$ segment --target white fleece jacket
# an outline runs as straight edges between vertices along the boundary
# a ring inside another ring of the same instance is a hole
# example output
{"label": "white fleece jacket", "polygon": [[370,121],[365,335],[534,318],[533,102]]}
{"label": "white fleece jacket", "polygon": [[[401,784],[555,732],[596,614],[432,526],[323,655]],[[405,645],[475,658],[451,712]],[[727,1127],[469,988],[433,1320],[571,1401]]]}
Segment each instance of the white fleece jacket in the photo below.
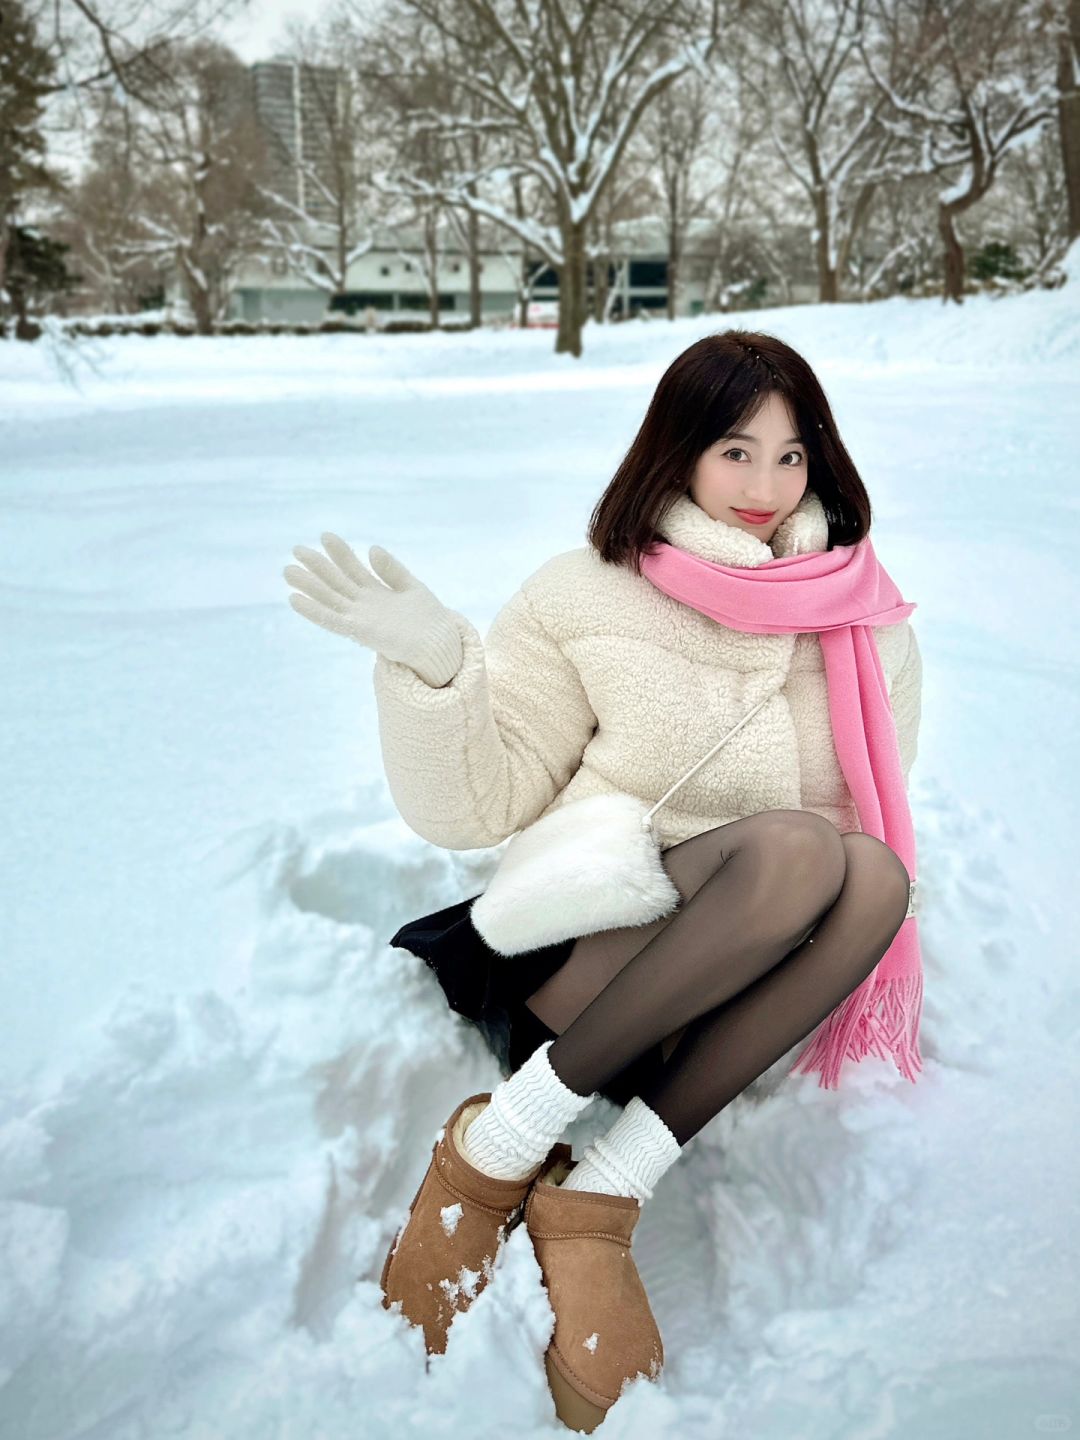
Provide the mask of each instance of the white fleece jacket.
{"label": "white fleece jacket", "polygon": [[[377,655],[374,676],[381,747],[389,788],[404,820],[418,834],[440,847],[463,850],[497,845],[538,818],[574,799],[615,791],[629,792],[653,804],[761,698],[771,697],[758,713],[655,813],[654,828],[661,850],[710,828],[769,808],[807,809],[827,817],[841,833],[861,828],[833,746],[824,662],[817,634],[762,635],[733,631],[657,590],[647,579],[602,561],[588,545],[558,554],[539,567],[495,617],[484,641],[469,620],[455,611],[465,649],[462,665],[450,684],[432,689],[409,666]],[[658,528],[663,538],[704,558],[732,566],[757,566],[775,557],[825,549],[829,537],[820,499],[809,489],[769,543],[709,516],[687,494],[680,496]],[[921,656],[908,620],[873,629],[893,708],[905,781],[916,757],[921,701]]]}

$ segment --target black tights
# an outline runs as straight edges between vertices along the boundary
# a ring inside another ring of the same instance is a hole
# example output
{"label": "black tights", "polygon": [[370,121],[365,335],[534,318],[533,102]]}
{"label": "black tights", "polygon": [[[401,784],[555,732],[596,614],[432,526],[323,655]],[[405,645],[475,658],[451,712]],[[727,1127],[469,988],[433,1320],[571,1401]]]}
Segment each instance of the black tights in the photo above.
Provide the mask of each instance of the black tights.
{"label": "black tights", "polygon": [[889,947],[907,912],[909,879],[905,865],[886,843],[861,831],[841,835],[830,821],[810,811],[779,809],[761,812],[710,830],[666,849],[662,860],[681,897],[675,913],[647,927],[627,927],[580,938],[566,963],[569,967],[580,946],[602,946],[608,966],[622,965],[552,1042],[548,1059],[562,1081],[578,1094],[591,1094],[656,1044],[685,1027],[657,1077],[646,1085],[640,1097],[664,1120],[682,1145],[740,1092],[810,1032],[865,979]]}

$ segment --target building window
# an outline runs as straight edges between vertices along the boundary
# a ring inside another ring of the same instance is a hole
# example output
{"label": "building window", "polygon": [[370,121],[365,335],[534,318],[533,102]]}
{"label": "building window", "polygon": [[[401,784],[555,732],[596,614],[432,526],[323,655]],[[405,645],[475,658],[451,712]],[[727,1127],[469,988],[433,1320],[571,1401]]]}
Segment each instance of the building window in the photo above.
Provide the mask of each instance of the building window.
{"label": "building window", "polygon": [[[398,298],[400,307],[406,309],[419,309],[426,310],[430,308],[430,296],[425,292],[400,292]],[[455,296],[451,293],[441,291],[438,295],[438,309],[455,309]]]}
{"label": "building window", "polygon": [[644,287],[648,288],[665,287],[668,282],[667,272],[668,265],[666,260],[649,261],[641,260],[631,260],[629,280],[631,287]]}
{"label": "building window", "polygon": [[386,308],[390,308],[391,297],[387,294],[374,291],[337,292],[331,299],[328,307],[329,311],[343,313],[348,316],[352,316],[369,306]]}
{"label": "building window", "polygon": [[535,287],[549,287],[558,288],[558,278],[556,272],[545,260],[531,260],[527,262],[526,276],[528,281]]}

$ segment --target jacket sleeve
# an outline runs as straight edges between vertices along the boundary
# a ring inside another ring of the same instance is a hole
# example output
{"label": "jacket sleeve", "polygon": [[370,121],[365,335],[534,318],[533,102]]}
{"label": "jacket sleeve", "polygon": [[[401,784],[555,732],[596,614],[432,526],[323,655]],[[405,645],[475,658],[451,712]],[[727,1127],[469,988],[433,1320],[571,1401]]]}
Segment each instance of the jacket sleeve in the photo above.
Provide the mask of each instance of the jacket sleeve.
{"label": "jacket sleeve", "polygon": [[921,711],[922,677],[922,659],[915,631],[909,624],[909,643],[906,657],[894,680],[890,697],[898,741],[905,787],[908,783],[910,771],[917,756]]}
{"label": "jacket sleeve", "polygon": [[444,687],[429,687],[409,666],[378,654],[373,672],[382,757],[390,791],[403,819],[415,832],[436,845],[454,850],[495,846],[538,817],[573,776],[598,723],[577,670],[543,622],[527,592],[528,581],[496,615],[483,642],[469,619],[454,611],[463,642],[463,661],[456,675]]}

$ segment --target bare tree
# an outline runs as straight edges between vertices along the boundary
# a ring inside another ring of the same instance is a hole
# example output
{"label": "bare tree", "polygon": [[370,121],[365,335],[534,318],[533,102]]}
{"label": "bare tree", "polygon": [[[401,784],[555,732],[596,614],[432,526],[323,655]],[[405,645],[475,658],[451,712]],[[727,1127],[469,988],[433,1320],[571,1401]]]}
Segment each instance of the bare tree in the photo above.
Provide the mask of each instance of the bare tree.
{"label": "bare tree", "polygon": [[[242,0],[6,0],[0,12],[0,109],[5,112],[0,174],[0,287],[2,291],[8,241],[18,213],[37,192],[59,193],[66,181],[53,166],[44,164],[44,148],[37,148],[35,165],[27,164],[27,141],[35,130],[55,145],[66,134],[92,135],[94,119],[93,97],[104,93],[137,98],[154,81],[168,78],[161,62],[170,42],[196,36],[231,13]],[[30,62],[24,43],[30,33],[45,60]],[[14,118],[17,104],[21,118]]]}
{"label": "bare tree", "polygon": [[[482,321],[482,256],[485,236],[494,233],[495,227],[489,224],[485,225],[473,207],[447,206],[446,214],[450,229],[466,259],[469,284],[469,321],[471,329],[478,327]],[[474,172],[479,168],[483,151],[482,135],[474,126],[465,136],[451,142],[458,151],[457,168],[459,172]],[[465,94],[462,101],[472,119],[478,118],[478,103],[475,95]],[[474,196],[477,192],[475,182],[468,182]]]}
{"label": "bare tree", "polygon": [[[655,202],[655,190],[647,156],[643,148],[632,139],[609,184],[600,194],[586,238],[586,257],[593,279],[592,317],[598,322],[607,322],[628,278],[629,259],[618,229],[621,222],[644,216],[651,217]],[[614,270],[614,285],[608,278]]]}
{"label": "bare tree", "polygon": [[160,176],[146,173],[135,145],[130,106],[99,105],[87,169],[69,187],[50,231],[71,247],[71,260],[81,277],[80,299],[113,313],[132,312],[152,302],[156,292],[163,292],[170,265],[160,259],[139,253],[139,242],[146,237],[137,217],[160,208],[152,192],[169,186]]}
{"label": "bare tree", "polygon": [[51,81],[40,90],[48,104],[48,131],[53,144],[58,146],[65,135],[74,134],[80,139],[92,133],[96,117],[93,97],[104,95],[152,104],[155,87],[168,81],[167,61],[173,45],[189,44],[205,36],[243,4],[245,0],[23,0],[55,64]]}
{"label": "bare tree", "polygon": [[259,250],[266,209],[259,189],[267,157],[251,106],[248,71],[228,48],[206,40],[191,45],[170,47],[168,79],[155,84],[133,130],[142,163],[166,183],[145,197],[153,202],[137,216],[144,237],[124,247],[128,254],[171,262],[180,278],[199,333],[208,334],[224,311],[234,273],[243,259]]}
{"label": "bare tree", "polygon": [[829,304],[840,299],[841,278],[847,273],[849,251],[872,206],[878,171],[895,140],[879,120],[888,105],[868,81],[859,56],[865,21],[865,0],[742,0],[741,42],[738,51],[742,81],[758,98],[777,154],[807,200],[812,215],[820,300]]}
{"label": "bare tree", "polygon": [[868,301],[900,292],[913,296],[940,292],[941,276],[940,247],[933,219],[935,202],[932,177],[916,175],[897,180],[883,179],[879,182],[874,209],[868,224],[852,245],[848,259],[848,283],[854,295]]}
{"label": "bare tree", "polygon": [[332,295],[347,290],[349,268],[375,245],[374,225],[378,209],[386,204],[370,181],[371,172],[389,160],[388,127],[373,92],[364,80],[366,42],[350,15],[339,10],[320,25],[292,25],[284,57],[297,67],[296,93],[303,108],[303,144],[298,148],[294,136],[270,136],[297,183],[295,198],[273,183],[261,187],[272,208],[264,226],[271,250],[283,256],[291,270],[311,285]]}
{"label": "bare tree", "polygon": [[[997,182],[977,210],[981,240],[999,243],[1015,253],[1020,272],[1010,288],[1030,288],[1045,283],[1068,247],[1068,201],[1060,134],[1053,124],[1040,127],[1029,144],[1009,150],[1000,165]],[[998,286],[1010,283],[996,277]]]}
{"label": "bare tree", "polygon": [[[424,273],[432,324],[439,325],[438,272],[444,245],[454,241],[465,257],[468,270],[470,324],[482,323],[481,275],[483,246],[492,244],[493,224],[484,224],[478,212],[439,192],[438,183],[446,173],[468,176],[478,171],[491,152],[491,139],[482,126],[470,123],[460,132],[439,133],[435,127],[412,125],[415,113],[464,114],[471,122],[480,120],[478,97],[460,84],[455,68],[455,48],[450,36],[399,7],[385,12],[369,23],[362,75],[383,124],[390,153],[374,182],[386,203],[407,207],[400,224],[420,230],[422,243],[407,255]],[[406,187],[386,184],[386,176],[394,171],[409,175],[414,183]],[[466,178],[463,185],[475,193],[475,184]]]}
{"label": "bare tree", "polygon": [[737,215],[730,222],[721,219],[708,230],[702,230],[697,242],[703,258],[698,262],[703,273],[705,309],[725,313],[759,306],[765,303],[781,304],[794,303],[796,279],[805,262],[806,227],[785,215],[783,202],[767,194],[753,197],[753,215]]}
{"label": "bare tree", "polygon": [[[708,0],[704,13],[693,0],[639,0],[616,7],[591,0],[538,0],[529,7],[512,0],[402,0],[419,22],[447,37],[454,79],[476,99],[475,110],[448,113],[416,106],[409,119],[414,132],[429,130],[444,140],[479,131],[499,142],[476,168],[434,178],[420,177],[399,166],[383,182],[389,191],[432,198],[464,208],[511,231],[558,274],[560,302],[556,350],[580,355],[584,319],[587,236],[595,209],[644,113],[663,91],[690,68],[703,69],[718,38],[720,0]],[[508,185],[519,176],[529,183],[530,200],[523,217],[511,202]]]}
{"label": "bare tree", "polygon": [[[46,161],[46,143],[42,127],[44,103],[55,69],[55,62],[40,37],[36,23],[19,0],[13,0],[0,14],[0,306],[6,314],[10,297],[6,285],[9,258],[22,207],[30,197],[62,188],[62,179]],[[25,315],[19,315],[20,326],[25,323]]]}
{"label": "bare tree", "polygon": [[[399,144],[398,158],[404,169],[426,181],[446,172],[469,176],[478,172],[491,148],[481,126],[470,124],[462,134],[451,133],[441,138],[428,128],[415,133],[408,124],[408,116],[414,105],[436,109],[445,114],[462,112],[472,121],[480,120],[482,112],[477,95],[458,85],[452,63],[453,45],[443,31],[430,32],[432,54],[425,64],[414,68],[422,78],[423,89],[418,93],[410,86],[395,85]],[[494,225],[483,223],[475,208],[443,202],[439,197],[413,196],[411,200],[426,231],[434,237],[444,229],[455,239],[468,264],[470,326],[477,327],[482,321],[481,273],[484,237],[496,231]],[[438,324],[437,276],[432,276],[433,293],[432,324]],[[474,197],[478,193],[476,181],[466,180],[465,186]]]}
{"label": "bare tree", "polygon": [[1068,207],[1067,240],[1071,241],[1080,235],[1080,0],[1054,0],[1054,27],[1057,33],[1058,77],[1058,123]]}
{"label": "bare tree", "polygon": [[409,229],[419,229],[420,245],[410,248],[396,246],[396,253],[403,263],[407,273],[417,272],[427,301],[429,318],[432,329],[438,329],[441,322],[440,287],[440,271],[444,261],[444,252],[448,236],[448,226],[446,216],[441,207],[426,205],[418,208],[417,212],[406,224]]}
{"label": "bare tree", "polygon": [[718,236],[731,225],[738,210],[745,205],[749,190],[739,170],[751,147],[748,107],[740,103],[745,95],[737,69],[730,77],[714,73],[707,81],[695,72],[683,77],[662,94],[640,127],[640,136],[651,171],[667,237],[668,267],[667,317],[672,320],[678,312],[684,278],[683,255],[688,230],[696,220],[716,219]]}
{"label": "bare tree", "polygon": [[1052,118],[1057,97],[1051,17],[1028,0],[874,0],[881,32],[878,49],[884,48],[906,80],[893,80],[867,46],[863,51],[867,69],[893,111],[888,127],[904,146],[879,173],[897,175],[935,173],[944,183],[938,194],[937,223],[943,254],[943,298],[962,304],[966,256],[957,231],[957,219],[990,192],[1005,154],[1030,142],[1037,130]]}
{"label": "bare tree", "polygon": [[782,302],[791,302],[793,278],[802,266],[809,228],[804,190],[796,184],[770,138],[768,113],[757,95],[744,83],[736,62],[723,89],[717,86],[717,122],[711,127],[711,139],[701,160],[719,179],[707,209],[707,222],[697,228],[698,268],[703,269],[704,300],[707,310],[727,311],[761,302],[771,284]]}
{"label": "bare tree", "polygon": [[[517,324],[524,329],[527,325],[529,307],[540,272],[527,246],[515,244],[516,233],[492,223],[488,228],[492,236],[492,246],[497,249],[499,260],[509,276],[516,293],[517,305]],[[513,196],[513,212],[520,225],[524,223],[527,215],[527,203],[524,179],[520,174],[511,178],[510,185]],[[507,245],[500,245],[500,237],[506,237]]]}

